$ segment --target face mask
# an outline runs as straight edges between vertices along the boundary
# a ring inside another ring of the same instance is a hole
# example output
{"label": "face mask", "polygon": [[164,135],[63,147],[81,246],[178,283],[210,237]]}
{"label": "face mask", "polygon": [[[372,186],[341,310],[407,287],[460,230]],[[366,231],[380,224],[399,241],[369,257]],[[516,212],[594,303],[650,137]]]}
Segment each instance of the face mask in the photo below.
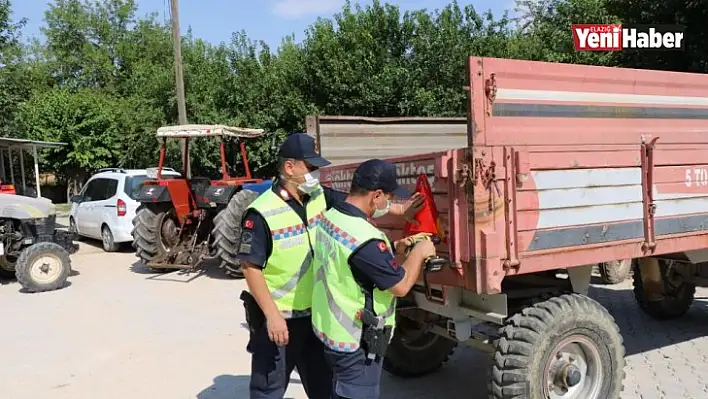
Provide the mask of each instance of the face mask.
{"label": "face mask", "polygon": [[390,200],[386,199],[386,205],[384,209],[380,209],[376,208],[372,216],[372,218],[379,218],[387,214],[389,211],[391,205]]}
{"label": "face mask", "polygon": [[298,190],[306,194],[312,193],[319,185],[319,181],[320,173],[318,169],[309,173],[305,174],[305,182],[298,185]]}

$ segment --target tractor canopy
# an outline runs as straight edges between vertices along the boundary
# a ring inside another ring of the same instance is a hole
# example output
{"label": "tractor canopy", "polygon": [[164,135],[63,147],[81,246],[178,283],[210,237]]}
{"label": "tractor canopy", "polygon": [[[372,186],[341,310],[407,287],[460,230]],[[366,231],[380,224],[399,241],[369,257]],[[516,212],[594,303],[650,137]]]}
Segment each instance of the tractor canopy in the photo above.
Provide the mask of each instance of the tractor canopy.
{"label": "tractor canopy", "polygon": [[225,137],[254,138],[260,137],[265,133],[264,129],[256,129],[250,128],[234,127],[223,125],[205,125],[191,124],[189,125],[179,125],[162,127],[157,130],[157,137],[168,138],[185,138],[208,137],[218,136]]}

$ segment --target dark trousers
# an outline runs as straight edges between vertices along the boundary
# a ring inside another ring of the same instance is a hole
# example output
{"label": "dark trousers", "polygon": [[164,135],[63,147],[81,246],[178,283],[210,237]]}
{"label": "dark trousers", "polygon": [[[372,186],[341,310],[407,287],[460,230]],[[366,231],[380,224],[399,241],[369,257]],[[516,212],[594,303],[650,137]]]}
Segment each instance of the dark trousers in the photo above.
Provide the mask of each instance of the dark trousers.
{"label": "dark trousers", "polygon": [[250,385],[250,399],[282,399],[289,384],[292,371],[296,366],[309,399],[332,399],[332,372],[324,357],[324,348],[322,343],[313,333],[310,317],[288,319],[289,341],[288,346],[280,347],[270,340],[265,324],[257,327],[252,331],[247,349],[252,355],[252,365]]}
{"label": "dark trousers", "polygon": [[382,373],[382,358],[377,361],[367,358],[365,353],[361,348],[352,353],[347,353],[339,352],[326,348],[325,351],[325,357],[333,371],[333,397],[336,399],[375,399],[379,398],[380,392],[380,384]]}

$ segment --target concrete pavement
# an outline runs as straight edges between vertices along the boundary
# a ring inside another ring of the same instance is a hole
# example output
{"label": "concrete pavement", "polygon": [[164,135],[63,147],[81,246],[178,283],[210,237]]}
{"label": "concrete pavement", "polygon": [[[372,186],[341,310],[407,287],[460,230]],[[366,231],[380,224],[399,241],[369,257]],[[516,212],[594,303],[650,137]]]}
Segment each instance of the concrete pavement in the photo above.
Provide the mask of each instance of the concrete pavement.
{"label": "concrete pavement", "polygon": [[[58,291],[39,294],[21,294],[17,283],[0,285],[0,315],[3,327],[0,332],[0,397],[11,399],[194,399],[248,398],[250,358],[245,349],[248,334],[238,296],[245,282],[225,278],[216,272],[212,275],[153,274],[133,264],[136,258],[132,252],[105,254],[96,243],[82,242],[80,252],[72,257],[77,275],[70,278],[72,285]],[[654,321],[639,311],[632,298],[629,281],[616,286],[595,286],[590,293],[613,313],[624,335],[627,352],[627,376],[623,398],[708,398],[708,387],[702,377],[708,369],[708,310],[703,300],[708,290],[699,288],[697,302],[683,319],[661,323]],[[460,349],[440,372],[419,379],[404,380],[386,375],[381,394],[382,399],[424,399],[485,399],[487,358],[471,349]],[[295,374],[286,397],[296,399],[307,398]]]}

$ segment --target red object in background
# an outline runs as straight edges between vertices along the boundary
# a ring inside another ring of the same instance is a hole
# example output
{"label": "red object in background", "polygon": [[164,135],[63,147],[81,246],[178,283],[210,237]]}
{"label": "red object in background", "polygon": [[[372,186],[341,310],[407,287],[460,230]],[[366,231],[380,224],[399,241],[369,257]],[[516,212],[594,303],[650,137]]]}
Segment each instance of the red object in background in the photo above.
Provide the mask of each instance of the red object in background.
{"label": "red object in background", "polygon": [[0,184],[0,194],[9,194],[16,195],[16,191],[14,185],[12,185]]}
{"label": "red object in background", "polygon": [[414,217],[418,224],[406,222],[403,232],[404,237],[420,233],[429,233],[439,237],[446,243],[446,239],[438,215],[438,211],[434,199],[433,193],[428,181],[427,175],[421,173],[417,180],[415,192],[419,193],[424,196],[424,203],[422,208]]}

